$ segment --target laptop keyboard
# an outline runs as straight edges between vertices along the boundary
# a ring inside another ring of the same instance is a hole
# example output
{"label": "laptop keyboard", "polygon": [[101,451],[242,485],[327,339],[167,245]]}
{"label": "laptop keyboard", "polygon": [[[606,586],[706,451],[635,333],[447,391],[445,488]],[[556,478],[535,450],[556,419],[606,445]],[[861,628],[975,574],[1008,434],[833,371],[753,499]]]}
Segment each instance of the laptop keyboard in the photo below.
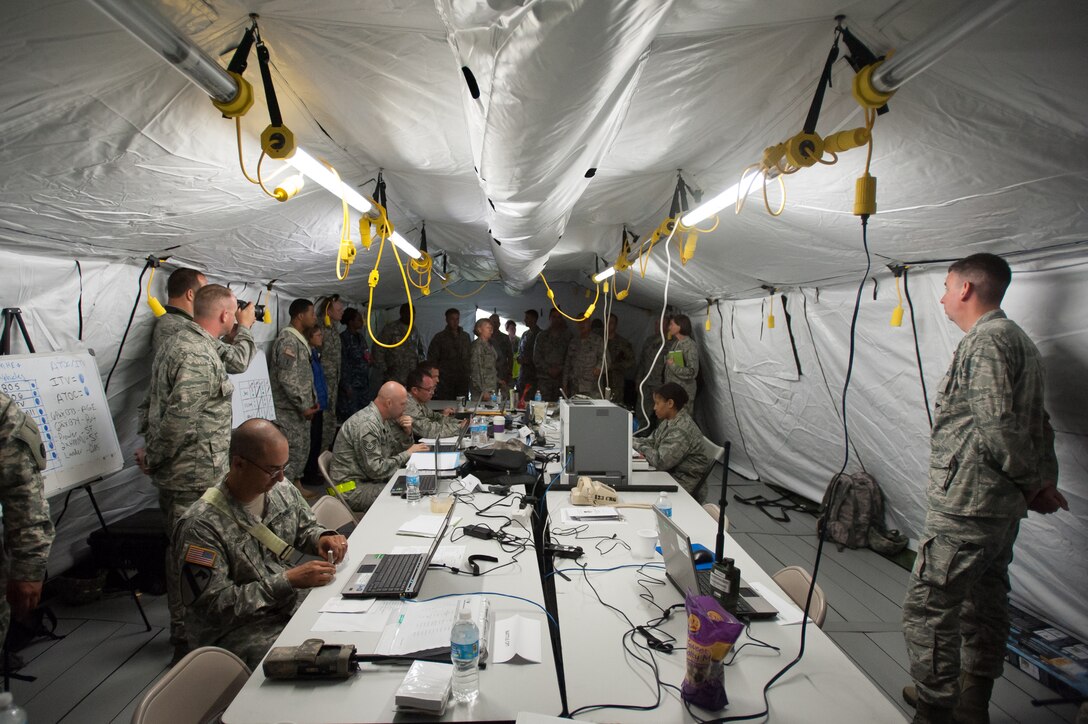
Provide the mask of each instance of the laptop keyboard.
{"label": "laptop keyboard", "polygon": [[[422,495],[434,495],[437,491],[438,483],[437,476],[430,474],[422,474],[420,477],[420,491]],[[406,482],[405,475],[400,475],[394,483],[390,491],[392,495],[400,495],[405,492]]]}
{"label": "laptop keyboard", "polygon": [[396,594],[405,592],[421,563],[423,556],[419,554],[384,554],[377,565],[365,587],[364,592],[371,595]]}

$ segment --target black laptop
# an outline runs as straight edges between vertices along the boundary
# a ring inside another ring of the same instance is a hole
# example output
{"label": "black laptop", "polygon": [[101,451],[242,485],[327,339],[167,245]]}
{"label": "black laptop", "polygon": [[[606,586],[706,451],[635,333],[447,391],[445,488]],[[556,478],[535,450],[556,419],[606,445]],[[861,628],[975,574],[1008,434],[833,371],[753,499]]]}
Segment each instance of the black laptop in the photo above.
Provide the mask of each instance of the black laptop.
{"label": "black laptop", "polygon": [[[657,517],[660,544],[665,565],[667,577],[681,593],[695,592],[705,595],[712,595],[709,578],[710,570],[697,570],[694,563],[690,539],[685,532],[678,527],[674,521],[655,507],[654,511]],[[753,589],[742,581],[739,593],[737,615],[753,620],[775,618],[778,613],[777,609]]]}
{"label": "black laptop", "polygon": [[[469,425],[462,425],[459,435],[452,447],[440,445],[433,446],[435,461],[435,474],[420,474],[420,489],[421,495],[433,495],[437,493],[439,477],[457,477],[457,465],[451,469],[445,470],[439,470],[439,454],[457,453]],[[390,495],[405,496],[406,474],[399,474],[390,489]]]}
{"label": "black laptop", "polygon": [[454,502],[447,513],[428,551],[424,554],[370,554],[366,555],[356,572],[341,591],[343,598],[413,598],[417,596],[422,586],[425,575],[439,545],[449,526],[456,503]]}

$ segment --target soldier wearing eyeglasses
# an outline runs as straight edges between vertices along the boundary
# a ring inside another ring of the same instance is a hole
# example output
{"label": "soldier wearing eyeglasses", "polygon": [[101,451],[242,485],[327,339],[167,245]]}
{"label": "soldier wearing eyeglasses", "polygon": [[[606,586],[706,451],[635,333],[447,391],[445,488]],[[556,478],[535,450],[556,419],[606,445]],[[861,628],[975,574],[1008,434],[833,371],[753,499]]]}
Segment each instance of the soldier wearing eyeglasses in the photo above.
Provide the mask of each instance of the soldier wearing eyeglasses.
{"label": "soldier wearing eyeglasses", "polygon": [[[284,482],[284,471],[289,461],[288,440],[269,420],[252,419],[239,426],[230,437],[229,470],[222,483],[206,491],[179,520],[172,551],[186,611],[187,629],[192,646],[218,646],[232,651],[255,669],[303,599],[306,589],[327,585],[336,574],[335,564],[344,560],[348,543],[345,537],[318,524],[308,504],[291,484]],[[319,556],[320,560],[299,561],[301,553]]]}
{"label": "soldier wearing eyeglasses", "polygon": [[439,438],[458,434],[461,422],[456,419],[429,408],[428,404],[434,395],[437,384],[433,378],[426,374],[423,367],[418,367],[409,374],[407,387],[408,393],[407,404],[405,412],[412,420],[412,431],[415,436],[422,438]]}

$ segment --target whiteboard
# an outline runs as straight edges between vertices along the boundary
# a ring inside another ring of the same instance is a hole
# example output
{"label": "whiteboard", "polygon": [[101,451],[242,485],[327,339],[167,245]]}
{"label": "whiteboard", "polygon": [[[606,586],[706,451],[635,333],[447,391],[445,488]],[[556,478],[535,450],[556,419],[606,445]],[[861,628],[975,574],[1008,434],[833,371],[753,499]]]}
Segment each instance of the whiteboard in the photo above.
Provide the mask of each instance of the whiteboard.
{"label": "whiteboard", "polygon": [[237,427],[243,422],[253,418],[276,419],[266,358],[263,352],[257,348],[246,371],[241,373],[228,375],[234,386],[232,398],[232,429]]}
{"label": "whiteboard", "polygon": [[91,353],[84,351],[0,356],[0,389],[11,398],[37,423],[45,449],[46,467],[43,473],[45,495],[49,497],[62,493],[81,484],[123,469],[123,459],[97,365]]}

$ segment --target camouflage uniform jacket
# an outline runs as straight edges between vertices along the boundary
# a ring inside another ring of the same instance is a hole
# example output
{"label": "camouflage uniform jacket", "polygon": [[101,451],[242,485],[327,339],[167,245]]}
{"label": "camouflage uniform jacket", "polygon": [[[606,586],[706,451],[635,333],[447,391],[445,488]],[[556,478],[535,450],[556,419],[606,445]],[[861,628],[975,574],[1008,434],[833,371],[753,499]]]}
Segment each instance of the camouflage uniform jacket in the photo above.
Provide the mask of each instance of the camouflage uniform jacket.
{"label": "camouflage uniform jacket", "polygon": [[534,327],[527,330],[520,340],[518,352],[518,361],[520,365],[519,388],[524,389],[528,384],[537,385],[537,372],[534,361],[534,346],[541,331],[539,327]]}
{"label": "camouflage uniform jacket", "polygon": [[675,339],[667,351],[672,352],[678,351],[682,353],[684,362],[683,366],[665,364],[663,374],[665,383],[674,382],[684,388],[688,395],[690,404],[694,403],[697,385],[696,380],[699,369],[699,356],[697,344],[693,338],[689,337],[684,339]]}
{"label": "camouflage uniform jacket", "polygon": [[460,422],[457,418],[443,415],[439,412],[432,410],[409,394],[407,400],[406,414],[412,418],[412,426],[413,434],[422,438],[435,438],[456,435],[460,432]]}
{"label": "camouflage uniform jacket", "polygon": [[278,423],[286,424],[303,419],[303,413],[317,404],[309,345],[294,327],[288,326],[280,331],[272,347],[270,377],[275,409]]}
{"label": "camouflage uniform jacket", "polygon": [[[644,342],[641,351],[636,378],[636,383],[641,384],[649,371],[649,374],[644,387],[647,397],[658,387],[662,385],[664,379],[665,355],[669,349],[670,342],[666,340],[665,345],[657,359],[656,363],[653,362],[661,343],[660,335],[652,334]],[[651,372],[651,363],[653,364]]]}
{"label": "camouflage uniform jacket", "polygon": [[509,382],[511,378],[513,359],[513,354],[509,338],[505,333],[495,329],[489,342],[489,344],[495,352],[496,359],[495,366],[498,379]]}
{"label": "camouflage uniform jacket", "polygon": [[617,334],[609,338],[607,348],[609,383],[613,389],[622,388],[623,380],[629,377],[634,373],[636,360],[632,345],[627,339]]}
{"label": "camouflage uniform jacket", "polygon": [[591,333],[584,337],[576,337],[570,341],[566,356],[563,383],[564,390],[569,395],[581,394],[598,397],[598,372],[601,368],[603,352],[603,338]]}
{"label": "camouflage uniform jacket", "polygon": [[568,348],[572,338],[571,331],[564,326],[561,330],[554,325],[539,333],[536,339],[533,352],[533,363],[536,369],[538,379],[548,375],[548,367],[560,367],[560,379],[564,367]]}
{"label": "camouflage uniform jacket", "polygon": [[634,449],[644,454],[648,463],[658,470],[667,471],[687,491],[694,494],[696,487],[710,463],[704,451],[702,433],[686,409],[682,409],[672,420],[662,420],[650,437],[631,439]]}
{"label": "camouflage uniform jacket", "polygon": [[236,653],[254,668],[288,621],[307,592],[291,587],[285,573],[294,564],[279,558],[236,522],[240,520],[252,525],[261,522],[280,538],[302,552],[316,555],[318,538],[330,532],[317,523],[309,506],[293,486],[282,481],[267,492],[264,516],[259,522],[233,499],[223,483],[218,486],[228,500],[231,516],[204,500],[195,502],[177,523],[173,552],[181,575],[181,589],[186,609],[186,628],[191,646],[220,646]]}
{"label": "camouflage uniform jacket", "polygon": [[438,365],[440,372],[440,391],[436,391],[435,396],[439,399],[452,399],[466,394],[469,389],[471,342],[469,335],[462,329],[451,330],[447,327],[433,336],[428,351],[428,360]]}
{"label": "camouflage uniform jacket", "polygon": [[386,484],[394,472],[406,464],[410,456],[407,449],[412,443],[400,427],[383,419],[374,402],[348,419],[341,428],[334,444],[334,456],[329,468],[329,475],[337,484],[353,479],[357,484],[374,483]]}
{"label": "camouflage uniform jacket", "polygon": [[9,579],[24,581],[40,581],[44,578],[47,561],[54,533],[39,467],[39,458],[43,453],[40,434],[37,426],[10,397],[0,391],[0,503],[3,509],[3,539],[0,548],[0,564],[7,561],[0,571],[6,570]]}
{"label": "camouflage uniform jacket", "polygon": [[324,372],[329,395],[329,405],[326,413],[334,418],[336,407],[336,396],[340,381],[342,357],[341,348],[341,338],[337,328],[337,324],[334,320],[331,326],[323,326],[323,341],[321,349],[321,365]]}
{"label": "camouflage uniform jacket", "polygon": [[369,387],[370,369],[366,333],[365,331],[355,332],[346,329],[341,334],[341,363],[340,394],[337,405],[337,417],[342,420],[349,417],[369,403],[371,395]]}
{"label": "camouflage uniform jacket", "polygon": [[489,391],[498,391],[498,377],[496,369],[496,354],[494,348],[486,341],[481,338],[477,338],[471,347],[470,368],[470,390],[476,400],[480,400],[483,393]]}
{"label": "camouflage uniform jacket", "polygon": [[[383,382],[393,380],[405,385],[408,374],[418,365],[420,360],[418,351],[420,347],[415,326],[413,331],[403,343],[393,348],[385,348],[375,344],[373,348],[376,366]],[[399,320],[395,320],[386,324],[377,338],[386,344],[395,344],[403,338],[408,326]]]}
{"label": "camouflage uniform jacket", "polygon": [[[165,315],[156,319],[152,335],[152,363],[160,351],[192,318],[185,310],[167,304]],[[229,344],[217,339],[219,353],[228,374],[239,374],[247,370],[256,348],[251,335],[248,337],[236,335],[234,341]],[[147,432],[150,391],[138,406],[138,434],[145,436]]]}
{"label": "camouflage uniform jacket", "polygon": [[999,309],[985,313],[959,343],[950,366],[938,389],[932,434],[928,497],[930,511],[969,517],[1020,517],[1026,512],[1025,493],[1057,480],[1057,462],[1054,450],[1054,434],[1044,407],[1044,376],[1039,352],[1027,335]]}
{"label": "camouflage uniform jacket", "polygon": [[[208,481],[223,478],[229,468],[228,451],[232,419],[233,383],[228,379],[225,365],[219,354],[220,343],[195,322],[187,321],[153,362],[146,447],[147,457],[153,480],[158,487],[171,490],[205,490]],[[240,328],[234,343],[254,345],[248,329]]]}

